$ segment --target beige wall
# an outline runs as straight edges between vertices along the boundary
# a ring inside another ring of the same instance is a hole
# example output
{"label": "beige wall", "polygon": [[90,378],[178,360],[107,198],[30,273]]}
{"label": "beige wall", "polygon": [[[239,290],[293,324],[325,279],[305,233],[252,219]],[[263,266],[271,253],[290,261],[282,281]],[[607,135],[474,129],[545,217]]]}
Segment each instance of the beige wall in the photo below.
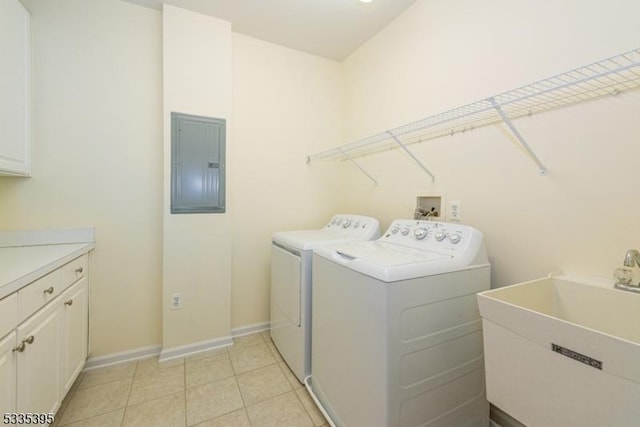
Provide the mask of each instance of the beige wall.
{"label": "beige wall", "polygon": [[92,258],[91,321],[92,354],[99,355],[158,345],[161,339],[162,239],[162,52],[161,13],[119,1],[85,0],[23,0],[32,15],[33,47],[33,177],[28,179],[0,178],[0,229],[7,230],[94,226],[98,243]]}
{"label": "beige wall", "polygon": [[[208,270],[197,263],[192,277],[183,255],[194,249],[190,241],[176,238],[183,231],[199,238],[220,238],[225,249],[210,259],[222,270],[215,318],[200,317],[194,321],[208,329],[205,334],[225,336],[233,328],[269,321],[269,237],[274,230],[317,227],[338,210],[378,216],[386,227],[392,219],[411,216],[416,196],[442,191],[448,200],[461,200],[463,221],[483,230],[493,262],[494,284],[500,285],[539,276],[558,269],[608,276],[621,263],[625,250],[639,245],[637,173],[640,95],[635,92],[515,122],[550,170],[549,177],[539,177],[535,166],[515,144],[503,125],[429,143],[415,152],[436,173],[436,184],[397,151],[361,159],[378,179],[378,187],[348,164],[325,162],[303,163],[305,155],[501,92],[635,47],[640,31],[633,19],[640,11],[636,0],[616,0],[600,6],[572,0],[554,4],[553,14],[537,1],[421,1],[382,31],[342,65],[230,32],[226,23],[206,19],[205,27],[221,31],[226,52],[227,88],[218,88],[229,101],[214,105],[194,95],[182,102],[170,87],[169,98],[180,111],[229,117],[228,215],[213,220],[168,218],[168,230],[163,231],[163,212],[168,212],[168,198],[163,202],[168,175],[163,156],[169,107],[163,111],[163,14],[116,0],[23,0],[33,16],[34,70],[33,179],[0,178],[0,226],[2,230],[95,226],[98,240],[92,267],[92,351],[95,356],[162,344],[163,257],[169,260],[165,282],[185,292],[185,306],[170,327],[172,347],[190,340],[205,340],[207,335],[180,336],[192,327],[186,304],[200,295],[194,286]],[[209,243],[197,241],[198,249],[210,248]]]}
{"label": "beige wall", "polygon": [[339,209],[338,165],[323,163],[305,164],[305,155],[330,147],[341,140],[343,123],[342,94],[342,69],[341,64],[238,34],[233,34],[233,143],[230,147],[234,160],[230,194],[234,208],[233,215],[232,326],[239,327],[269,321],[270,277],[270,238],[275,230],[319,228]]}
{"label": "beige wall", "polygon": [[[640,124],[635,117],[640,109],[640,94],[636,92],[515,121],[517,127],[550,170],[547,177],[538,176],[536,165],[524,154],[504,125],[489,127],[415,146],[415,153],[436,175],[435,183],[399,151],[365,157],[361,163],[380,181],[377,187],[352,168],[345,169],[346,210],[361,209],[379,217],[385,227],[394,218],[411,217],[416,196],[443,192],[447,200],[461,200],[462,222],[478,227],[484,233],[493,266],[493,285],[503,285],[537,277],[555,270],[610,276],[621,263],[626,249],[640,245],[640,228],[637,223],[640,202],[632,190],[639,182],[636,171],[640,150],[637,140]],[[634,0],[584,3],[578,0],[555,2],[551,10],[545,2],[492,0],[482,2],[419,0],[415,5],[357,51],[345,63],[346,140],[354,140],[505,91],[637,47],[640,29],[633,19],[640,14],[640,3]]]}
{"label": "beige wall", "polygon": [[[227,129],[231,129],[231,73],[231,26],[229,22],[166,5],[163,10],[164,151],[163,288],[163,352],[176,347],[211,341],[230,336],[231,268],[231,218],[234,206],[227,202],[225,214],[185,214],[175,215],[170,213],[171,135],[171,112],[221,118],[227,120]],[[170,304],[172,293],[180,293],[182,297],[182,309],[172,310]],[[233,156],[226,155],[226,169],[233,171]],[[233,132],[227,132],[226,144],[233,146]],[[234,181],[228,174],[227,185]]]}
{"label": "beige wall", "polygon": [[[269,244],[272,231],[294,228],[320,227],[336,208],[338,190],[334,164],[305,164],[305,155],[334,145],[340,138],[343,122],[341,64],[231,33],[230,23],[172,8],[165,16],[163,48],[163,13],[116,0],[24,0],[32,15],[34,38],[34,139],[33,179],[0,178],[0,230],[96,226],[97,245],[92,263],[92,354],[98,356],[163,344],[168,348],[229,336],[230,328],[248,326],[269,321]],[[226,215],[164,215],[169,211],[168,176],[168,122],[170,110],[228,118],[228,186]],[[171,59],[191,61],[199,54],[183,48],[209,49],[223,64],[208,58],[197,64],[206,93],[193,91],[194,77],[182,75],[184,68]],[[183,310],[170,311],[162,298],[174,292],[183,292]],[[195,31],[207,33],[208,42],[192,44]]]}

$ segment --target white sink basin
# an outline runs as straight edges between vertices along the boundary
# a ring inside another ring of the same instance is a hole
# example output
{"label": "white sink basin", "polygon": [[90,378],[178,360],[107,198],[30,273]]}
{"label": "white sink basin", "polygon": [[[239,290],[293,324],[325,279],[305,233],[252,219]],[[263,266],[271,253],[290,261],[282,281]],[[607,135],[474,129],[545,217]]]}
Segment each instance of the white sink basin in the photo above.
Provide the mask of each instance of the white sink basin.
{"label": "white sink basin", "polygon": [[486,382],[488,400],[529,427],[540,426],[640,426],[640,294],[613,289],[613,280],[569,275],[560,275],[484,292],[478,295],[480,313],[483,319]]}

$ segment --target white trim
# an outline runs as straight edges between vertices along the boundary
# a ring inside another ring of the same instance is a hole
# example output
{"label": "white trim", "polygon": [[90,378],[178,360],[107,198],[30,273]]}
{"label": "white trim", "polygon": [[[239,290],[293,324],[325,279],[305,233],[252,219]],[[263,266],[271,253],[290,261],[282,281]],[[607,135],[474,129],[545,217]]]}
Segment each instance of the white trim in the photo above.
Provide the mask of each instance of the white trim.
{"label": "white trim", "polygon": [[193,344],[165,349],[160,350],[159,361],[164,362],[182,357],[190,356],[209,351],[219,349],[233,345],[233,341],[232,336],[229,336],[220,338],[193,343]]}
{"label": "white trim", "polygon": [[231,330],[231,336],[235,338],[238,337],[249,335],[269,330],[270,328],[270,322],[264,322],[235,328]]}
{"label": "white trim", "polygon": [[161,346],[148,346],[150,347],[145,347],[122,352],[109,354],[107,355],[96,357],[90,357],[86,362],[84,370],[86,371],[113,365],[155,356],[160,354]]}
{"label": "white trim", "polygon": [[87,360],[84,370],[86,371],[131,361],[143,359],[154,356],[158,356],[160,362],[193,355],[234,345],[233,344],[233,338],[250,335],[271,329],[269,321],[260,323],[231,329],[231,335],[226,337],[196,343],[183,346],[164,349],[160,346],[150,346],[112,354],[96,357],[91,357]]}

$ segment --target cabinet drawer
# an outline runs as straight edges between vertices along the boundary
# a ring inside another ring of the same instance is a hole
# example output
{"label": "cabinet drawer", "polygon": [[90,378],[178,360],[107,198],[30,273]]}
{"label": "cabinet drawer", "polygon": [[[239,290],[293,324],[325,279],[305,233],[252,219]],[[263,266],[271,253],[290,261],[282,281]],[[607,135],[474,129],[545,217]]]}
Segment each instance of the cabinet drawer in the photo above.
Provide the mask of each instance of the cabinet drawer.
{"label": "cabinet drawer", "polygon": [[87,274],[88,257],[83,255],[57,269],[23,288],[18,291],[18,306],[19,322],[22,322],[47,303],[52,300],[72,284]]}
{"label": "cabinet drawer", "polygon": [[18,300],[17,295],[18,294],[14,293],[0,300],[0,339],[8,333],[17,326],[18,322]]}

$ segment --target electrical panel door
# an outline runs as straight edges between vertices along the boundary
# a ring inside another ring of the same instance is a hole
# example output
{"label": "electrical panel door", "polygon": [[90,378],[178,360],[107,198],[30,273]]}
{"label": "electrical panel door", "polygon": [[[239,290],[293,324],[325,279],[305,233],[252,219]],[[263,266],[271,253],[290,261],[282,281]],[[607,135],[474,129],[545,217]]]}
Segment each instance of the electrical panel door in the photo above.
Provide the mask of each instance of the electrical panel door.
{"label": "electrical panel door", "polygon": [[171,213],[177,214],[188,213],[225,213],[225,160],[226,120],[222,119],[188,115],[174,112],[171,116],[172,137],[171,146]]}

